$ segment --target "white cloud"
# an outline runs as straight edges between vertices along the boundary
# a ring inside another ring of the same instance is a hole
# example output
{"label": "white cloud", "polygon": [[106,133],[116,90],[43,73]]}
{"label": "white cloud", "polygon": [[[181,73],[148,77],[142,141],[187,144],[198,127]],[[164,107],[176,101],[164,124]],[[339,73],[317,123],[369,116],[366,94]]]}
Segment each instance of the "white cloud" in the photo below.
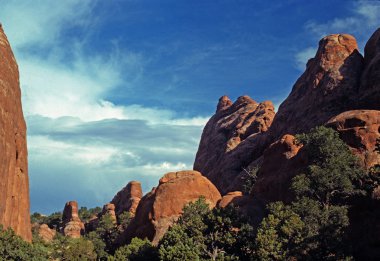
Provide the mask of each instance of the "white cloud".
{"label": "white cloud", "polygon": [[[337,18],[323,23],[318,23],[314,21],[309,21],[305,26],[305,28],[315,39],[317,41],[327,35],[338,33],[346,33],[354,35],[359,39],[358,43],[359,49],[363,50],[365,44],[368,39],[364,38],[373,33],[380,25],[380,1],[359,1],[354,3],[350,11],[350,16]],[[317,45],[312,47],[308,47],[296,53],[294,57],[295,61],[295,65],[300,71],[304,71],[307,61],[311,58],[313,58],[317,50]]]}
{"label": "white cloud", "polygon": [[43,1],[45,0],[31,0],[21,1],[12,0],[8,1],[3,1],[0,12],[1,21],[7,30],[7,34],[14,48],[21,48],[36,44],[44,46],[49,45],[58,40],[61,32],[61,28],[65,26],[69,27],[77,25],[85,26],[88,22],[88,17],[91,13],[92,7],[95,1],[87,0]]}
{"label": "white cloud", "polygon": [[107,98],[117,87],[123,86],[126,92],[130,91],[134,81],[144,74],[144,60],[140,54],[120,50],[116,44],[106,53],[92,53],[87,49],[92,43],[87,40],[85,35],[69,38],[63,36],[66,29],[78,28],[90,35],[99,21],[90,14],[96,2],[88,0],[75,0],[55,1],[31,0],[22,2],[16,1],[5,1],[0,10],[0,20],[3,24],[16,56],[19,65],[23,104],[23,108],[28,126],[29,163],[32,205],[32,209],[44,211],[60,210],[66,200],[78,200],[80,205],[94,206],[104,204],[130,180],[141,180],[145,192],[158,183],[158,178],[168,171],[191,169],[203,125],[208,121],[208,117],[183,117],[174,111],[135,104],[116,104]]}
{"label": "white cloud", "polygon": [[[306,25],[306,29],[309,30],[319,38],[321,38],[328,34],[337,33],[347,33],[355,35],[367,35],[372,33],[379,27],[380,23],[380,1],[359,1],[355,2],[351,10],[351,15],[347,17],[337,18],[334,19],[325,23],[318,23],[311,21]],[[363,44],[360,42],[359,46]]]}

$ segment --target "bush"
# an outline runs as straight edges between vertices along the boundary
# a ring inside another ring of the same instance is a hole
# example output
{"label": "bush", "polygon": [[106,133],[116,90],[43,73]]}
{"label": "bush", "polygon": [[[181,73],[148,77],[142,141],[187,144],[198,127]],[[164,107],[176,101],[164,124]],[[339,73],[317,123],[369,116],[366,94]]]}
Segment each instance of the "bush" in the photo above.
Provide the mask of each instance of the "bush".
{"label": "bush", "polygon": [[27,260],[25,261],[34,260],[47,260],[47,253],[44,248],[40,247],[40,245],[35,246],[23,240],[21,237],[17,236],[11,228],[4,230],[0,224],[0,260],[21,260],[19,261]]}
{"label": "bush", "polygon": [[130,244],[119,248],[115,253],[114,258],[116,260],[140,261],[150,260],[151,261],[158,260],[158,256],[156,248],[152,246],[151,242],[147,240],[143,240],[138,238],[133,238]]}

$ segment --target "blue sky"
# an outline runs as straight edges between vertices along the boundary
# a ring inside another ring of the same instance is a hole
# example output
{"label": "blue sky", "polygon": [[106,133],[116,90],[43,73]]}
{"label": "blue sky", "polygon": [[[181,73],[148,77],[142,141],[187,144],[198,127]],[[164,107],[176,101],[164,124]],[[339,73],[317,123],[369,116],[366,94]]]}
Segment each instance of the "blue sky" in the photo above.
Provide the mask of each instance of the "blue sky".
{"label": "blue sky", "polygon": [[1,0],[0,20],[11,43],[20,68],[23,107],[28,127],[29,168],[32,211],[48,213],[62,209],[66,201],[77,200],[80,206],[92,207],[105,204],[130,180],[141,180],[145,192],[151,189],[162,175],[169,171],[191,169],[203,126],[214,112],[218,98],[224,94],[234,99],[247,94],[257,101],[272,100],[277,106],[287,96],[293,84],[305,68],[306,61],[314,55],[320,38],[330,33],[351,33],[357,38],[361,52],[367,39],[380,25],[380,1],[305,1],[193,0],[150,0],[100,1],[78,0],[54,1],[23,1]]}

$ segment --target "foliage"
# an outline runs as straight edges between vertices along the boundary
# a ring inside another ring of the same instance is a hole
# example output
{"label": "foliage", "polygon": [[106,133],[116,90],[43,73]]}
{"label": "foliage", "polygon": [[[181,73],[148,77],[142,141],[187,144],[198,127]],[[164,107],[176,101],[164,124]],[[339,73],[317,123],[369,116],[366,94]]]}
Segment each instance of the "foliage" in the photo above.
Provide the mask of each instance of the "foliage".
{"label": "foliage", "polygon": [[21,260],[19,261],[28,260],[47,260],[47,253],[45,249],[39,245],[33,245],[25,241],[20,237],[15,234],[13,230],[9,228],[5,230],[0,224],[0,260]]}
{"label": "foliage", "polygon": [[78,210],[78,214],[82,222],[86,223],[87,222],[94,216],[100,213],[103,210],[99,207],[98,207],[87,209],[87,207],[82,207]]}
{"label": "foliage", "polygon": [[137,238],[133,238],[130,244],[119,248],[115,253],[114,258],[116,260],[140,261],[150,260],[151,261],[158,260],[157,249],[153,246],[152,246],[151,242],[146,239],[144,240]]}
{"label": "foliage", "polygon": [[263,219],[258,229],[255,245],[255,257],[259,260],[284,260],[297,255],[299,245],[303,240],[305,227],[305,223],[301,220],[300,216],[290,209],[290,207],[286,206],[281,202],[277,202],[269,205],[269,213],[267,217]]}
{"label": "foliage", "polygon": [[346,239],[346,229],[349,225],[348,210],[349,207],[347,199],[352,196],[363,193],[358,187],[358,180],[364,177],[364,172],[358,163],[357,159],[350,151],[348,147],[343,141],[339,139],[338,133],[331,129],[323,127],[317,127],[308,134],[297,135],[298,141],[302,143],[307,154],[310,164],[303,173],[293,178],[292,187],[297,199],[291,206],[292,210],[297,213],[305,224],[305,237],[300,246],[305,256],[321,259],[336,258],[346,258],[349,254]]}
{"label": "foliage", "polygon": [[94,246],[92,242],[84,238],[72,239],[74,238],[65,237],[61,235],[57,235],[56,239],[51,243],[52,252],[51,253],[50,259],[67,260],[83,261],[88,260],[96,260],[97,256],[94,249]]}
{"label": "foliage", "polygon": [[125,230],[130,223],[132,219],[132,217],[130,213],[131,212],[125,211],[123,212],[117,217],[118,221],[118,223],[123,231],[124,230]]}
{"label": "foliage", "polygon": [[[223,209],[215,208],[211,210],[203,197],[198,200],[184,207],[183,214],[179,219],[176,225],[172,226],[159,243],[159,254],[161,260],[202,260],[206,259],[210,260],[238,260],[239,255],[243,255],[247,252],[241,252],[241,250],[251,251],[246,249],[247,245],[239,245],[248,238],[239,237],[242,226],[246,227],[244,231],[247,232],[247,226],[239,216],[234,208],[228,207]],[[250,233],[245,234],[250,236]]]}
{"label": "foliage", "polygon": [[90,232],[86,237],[93,242],[94,247],[99,259],[100,258],[107,258],[109,254],[114,252],[114,242],[118,235],[119,235],[119,231],[115,222],[109,214],[105,214],[100,217],[99,222],[95,231]]}
{"label": "foliage", "polygon": [[303,144],[308,156],[309,164],[304,174],[299,175],[294,178],[292,184],[292,188],[297,197],[308,197],[316,200],[326,207],[330,205],[332,200],[341,198],[360,192],[355,186],[355,182],[359,180],[359,178],[364,176],[364,170],[359,166],[357,158],[350,152],[348,147],[339,137],[338,133],[332,129],[321,126],[314,129],[308,134],[297,135],[297,140]]}
{"label": "foliage", "polygon": [[31,223],[43,224],[47,224],[50,228],[55,228],[57,231],[62,221],[62,212],[57,212],[53,213],[48,216],[46,216],[36,212],[34,212],[31,216]]}

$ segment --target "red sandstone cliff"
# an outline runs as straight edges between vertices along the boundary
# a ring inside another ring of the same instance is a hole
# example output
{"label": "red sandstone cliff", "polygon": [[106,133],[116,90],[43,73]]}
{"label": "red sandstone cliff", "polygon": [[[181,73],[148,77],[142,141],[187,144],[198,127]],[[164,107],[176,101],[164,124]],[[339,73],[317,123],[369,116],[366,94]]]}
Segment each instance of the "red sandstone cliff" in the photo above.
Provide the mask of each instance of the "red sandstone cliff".
{"label": "red sandstone cliff", "polygon": [[[343,113],[356,108],[365,109],[380,109],[380,79],[379,75],[380,55],[380,30],[377,30],[368,42],[365,51],[365,60],[358,51],[356,41],[353,36],[345,34],[336,34],[324,37],[319,43],[319,47],[315,57],[309,60],[306,70],[296,82],[291,92],[279,108],[278,112],[274,114],[273,107],[268,106],[269,102],[258,112],[253,107],[255,103],[250,99],[239,99],[233,105],[227,97],[222,97],[219,102],[217,111],[207,124],[204,129],[193,168],[200,171],[212,181],[223,194],[241,189],[242,179],[244,168],[264,164],[261,174],[268,173],[267,178],[259,177],[260,191],[267,191],[262,187],[265,183],[272,192],[268,195],[269,199],[276,194],[283,194],[284,188],[270,188],[272,181],[277,184],[284,177],[275,175],[288,167],[291,173],[295,170],[288,166],[290,158],[286,159],[288,152],[284,151],[285,155],[282,161],[281,151],[266,148],[284,146],[288,143],[277,140],[288,134],[295,134],[309,131],[313,127],[325,124],[331,119],[334,123],[330,122],[328,126],[335,127],[350,146],[347,135],[356,140],[356,145],[351,144],[353,151],[362,158],[365,166],[370,166],[379,161],[378,155],[373,152],[374,145],[380,132],[376,128],[378,120],[378,114],[374,111]],[[345,127],[347,123],[356,121],[355,126]],[[265,171],[272,168],[279,168],[276,170]],[[280,156],[279,162],[273,159]],[[262,192],[257,192],[256,196],[260,196]],[[274,198],[281,199],[280,195]],[[354,119],[347,118],[351,115]],[[277,141],[277,145],[271,144]]]}
{"label": "red sandstone cliff", "polygon": [[19,76],[18,67],[9,43],[5,34],[0,25],[0,122],[0,218],[0,223],[5,227],[10,227],[19,235],[23,238],[28,241],[32,240],[30,217],[29,188],[27,156],[26,131],[26,126],[23,115],[21,103],[21,93],[19,83]]}

